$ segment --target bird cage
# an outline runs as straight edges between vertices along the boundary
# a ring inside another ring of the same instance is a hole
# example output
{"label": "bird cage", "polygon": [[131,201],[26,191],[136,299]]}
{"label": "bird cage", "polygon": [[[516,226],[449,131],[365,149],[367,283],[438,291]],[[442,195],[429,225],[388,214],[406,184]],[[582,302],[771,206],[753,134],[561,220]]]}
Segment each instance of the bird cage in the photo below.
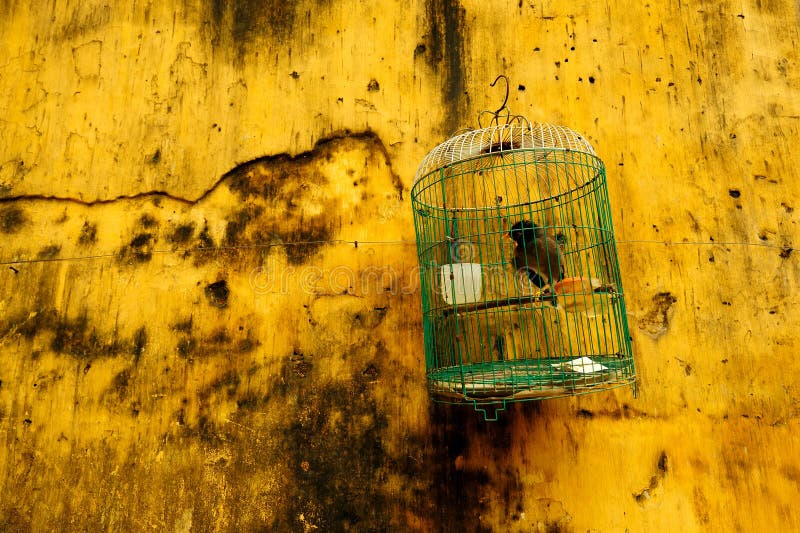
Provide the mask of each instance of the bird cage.
{"label": "bird cage", "polygon": [[566,127],[531,123],[521,117],[510,117],[502,125],[497,111],[488,127],[461,133],[440,144],[424,158],[415,177],[411,193],[420,269],[427,379],[432,398],[438,402],[471,404],[489,418],[513,402],[570,396],[635,385],[635,371],[612,225],[604,165],[587,140]]}

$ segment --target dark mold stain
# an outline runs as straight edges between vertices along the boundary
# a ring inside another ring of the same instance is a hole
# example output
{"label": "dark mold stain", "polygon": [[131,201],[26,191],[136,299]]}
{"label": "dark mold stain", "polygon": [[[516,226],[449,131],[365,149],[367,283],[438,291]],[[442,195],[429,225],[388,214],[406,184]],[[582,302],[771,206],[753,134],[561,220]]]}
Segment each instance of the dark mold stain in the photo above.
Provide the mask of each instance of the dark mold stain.
{"label": "dark mold stain", "polygon": [[112,13],[112,9],[110,5],[105,5],[101,6],[93,6],[87,9],[83,9],[77,8],[72,11],[68,21],[64,25],[51,28],[52,38],[57,41],[72,41],[77,37],[96,34],[110,22]]}
{"label": "dark mold stain", "polygon": [[28,219],[24,211],[19,207],[14,205],[0,209],[0,232],[8,234],[15,233],[19,231],[25,223],[27,223]]}
{"label": "dark mold stain", "polygon": [[152,228],[158,225],[157,220],[151,215],[146,213],[141,216],[139,220],[139,223],[143,228],[148,229]]}
{"label": "dark mold stain", "polygon": [[730,196],[733,198],[738,198],[741,196],[741,192],[737,189],[731,189],[728,191]]}
{"label": "dark mold stain", "polygon": [[295,14],[293,2],[283,2],[276,0],[235,0],[231,2],[223,2],[219,0],[212,0],[212,19],[217,31],[217,39],[229,40],[237,46],[240,62],[244,59],[245,55],[260,38],[273,38],[277,44],[285,43],[291,36]]}
{"label": "dark mold stain", "polygon": [[237,351],[241,353],[247,353],[253,350],[258,346],[258,342],[251,339],[251,338],[247,337],[239,340],[236,346]]}
{"label": "dark mold stain", "polygon": [[237,408],[241,410],[253,410],[257,408],[261,405],[262,399],[256,395],[251,393],[247,393],[236,401]]}
{"label": "dark mold stain", "polygon": [[208,230],[210,230],[206,221],[203,228],[198,236],[199,244],[200,248],[213,248],[216,246],[213,240],[210,236]]}
{"label": "dark mold stain", "polygon": [[19,316],[9,319],[5,322],[0,322],[0,339],[4,339],[15,334],[20,335],[29,340],[33,338],[38,333],[40,329],[45,329],[49,324],[54,322],[53,317],[48,315],[55,315],[55,311],[46,313],[38,313],[34,316]]}
{"label": "dark mold stain", "polygon": [[210,304],[213,306],[221,309],[227,307],[230,292],[226,280],[220,280],[206,286],[204,292]]}
{"label": "dark mold stain", "polygon": [[161,160],[161,153],[160,149],[157,149],[150,158],[151,165],[152,164],[158,164]]}
{"label": "dark mold stain", "polygon": [[37,259],[42,259],[47,260],[55,258],[59,253],[61,249],[61,246],[53,244],[45,247],[40,250],[37,254]]}
{"label": "dark mold stain", "polygon": [[313,363],[311,362],[312,356],[306,357],[306,355],[295,349],[291,357],[290,356],[292,374],[296,377],[300,378],[304,378],[308,376],[313,368]]}
{"label": "dark mold stain", "polygon": [[229,336],[225,328],[220,328],[215,331],[209,336],[208,341],[211,344],[217,345],[222,344],[227,344],[231,341],[231,337]]}
{"label": "dark mold stain", "polygon": [[233,397],[236,393],[241,381],[239,374],[234,370],[229,370],[214,380],[204,389],[198,392],[198,397],[201,402],[206,402],[211,395],[216,393],[223,392],[225,396],[229,398]]}
{"label": "dark mold stain", "polygon": [[657,489],[669,471],[669,463],[667,455],[665,451],[662,451],[659,456],[656,466],[656,470],[654,474],[651,478],[648,486],[640,491],[633,494],[634,499],[641,505],[643,505],[654,496],[653,491]]}
{"label": "dark mold stain", "polygon": [[793,251],[793,248],[792,248],[788,246],[784,246],[779,254],[781,258],[785,259],[789,258]]}
{"label": "dark mold stain", "polygon": [[658,475],[663,478],[668,472],[668,458],[665,451],[662,451],[660,455],[657,463],[657,467]]}
{"label": "dark mold stain", "polygon": [[192,328],[192,320],[188,319],[172,325],[171,329],[179,333],[179,339],[176,345],[176,350],[179,355],[192,361],[196,358],[217,356],[222,355],[228,356],[232,353],[246,353],[252,351],[259,345],[258,341],[249,337],[234,339],[225,328],[216,329],[207,336],[200,338],[191,334]]}
{"label": "dark mold stain", "polygon": [[51,349],[57,353],[68,354],[76,357],[83,358],[87,357],[98,348],[99,342],[95,334],[88,332],[88,321],[85,315],[75,320],[68,320],[62,319],[57,322],[54,327],[55,335],[51,343]]}
{"label": "dark mold stain", "polygon": [[193,323],[193,317],[191,316],[188,318],[180,321],[173,324],[171,328],[175,331],[183,333],[189,333],[192,331]]}
{"label": "dark mold stain", "polygon": [[327,227],[303,227],[292,233],[280,235],[281,239],[290,243],[286,247],[287,261],[292,265],[298,265],[303,263],[331,239],[332,235],[330,231]]}
{"label": "dark mold stain", "polygon": [[30,340],[39,335],[50,333],[52,337],[50,341],[50,349],[55,353],[72,356],[81,359],[87,359],[120,355],[126,351],[125,343],[120,343],[115,336],[105,336],[100,334],[90,324],[85,311],[76,318],[64,317],[54,309],[48,309],[37,312],[14,317],[4,322],[0,322],[0,338],[14,335]]}
{"label": "dark mold stain", "polygon": [[382,443],[389,422],[373,396],[367,383],[360,379],[338,383],[319,383],[298,374],[291,358],[287,358],[281,378],[273,383],[270,397],[290,397],[294,400],[285,404],[292,407],[285,414],[286,426],[280,433],[285,436],[271,453],[287,465],[290,475],[285,480],[279,503],[280,510],[269,529],[273,531],[292,531],[298,528],[297,516],[306,515],[322,531],[385,531],[390,529],[392,504],[381,488],[387,481],[385,473],[394,465]]}
{"label": "dark mold stain", "polygon": [[87,246],[95,243],[97,236],[97,225],[88,221],[85,221],[81,229],[78,240],[78,244],[83,246]]}
{"label": "dark mold stain", "polygon": [[366,377],[371,381],[376,381],[380,374],[380,372],[375,364],[371,363],[362,371],[362,375]]}
{"label": "dark mold stain", "polygon": [[285,204],[289,211],[296,210],[298,197],[304,193],[303,181],[316,180],[322,184],[319,174],[312,166],[315,159],[331,160],[335,151],[343,144],[351,140],[364,143],[369,150],[383,157],[387,167],[391,172],[393,184],[399,199],[403,199],[404,186],[399,176],[392,170],[391,159],[388,151],[379,137],[373,132],[354,133],[344,130],[317,141],[311,150],[294,156],[283,154],[261,157],[238,165],[223,176],[230,190],[236,193],[243,202],[252,201],[252,197]]}
{"label": "dark mold stain", "polygon": [[[508,456],[513,442],[514,412],[509,411],[496,422],[487,424],[481,417],[471,409],[460,406],[433,404],[431,408],[431,429],[433,433],[430,443],[420,446],[428,461],[420,467],[430,471],[427,475],[431,485],[427,489],[432,497],[428,507],[420,514],[427,514],[432,517],[439,531],[459,531],[488,530],[480,518],[490,509],[485,494],[495,492],[505,496],[506,516],[510,517],[521,508],[524,498],[524,489],[518,472],[507,468],[498,467],[498,477],[490,476],[487,470],[464,467],[464,458],[470,455],[470,441],[481,441],[482,451],[488,453],[487,460],[502,462],[502,458]],[[414,464],[405,465],[410,475],[414,475]]]}
{"label": "dark mold stain", "polygon": [[699,232],[701,228],[698,221],[691,211],[687,210],[687,214],[691,221],[691,227],[693,231]]}
{"label": "dark mold stain", "polygon": [[658,337],[667,331],[669,323],[669,317],[668,313],[671,307],[677,302],[677,298],[669,292],[660,292],[653,296],[653,305],[649,311],[639,320],[638,327],[643,330],[654,338]]}
{"label": "dark mold stain", "polygon": [[147,344],[148,338],[147,332],[145,326],[142,326],[135,332],[132,343],[132,353],[134,356],[136,362],[138,362],[141,356],[144,352],[145,348]]}
{"label": "dark mold stain", "polygon": [[178,354],[182,356],[187,358],[191,356],[196,352],[197,346],[197,340],[193,337],[188,337],[183,339],[179,340],[176,347]]}
{"label": "dark mold stain", "polygon": [[212,0],[212,15],[213,19],[217,26],[222,26],[223,20],[228,2],[224,0]]}
{"label": "dark mold stain", "polygon": [[239,244],[239,237],[245,230],[249,222],[259,217],[263,211],[263,207],[256,205],[249,205],[235,213],[228,219],[225,230],[224,245],[229,246]]}
{"label": "dark mold stain", "polygon": [[131,240],[128,246],[123,248],[119,254],[121,259],[130,263],[141,263],[149,261],[152,257],[152,244],[154,237],[153,233],[145,232],[137,235]]}
{"label": "dark mold stain", "polygon": [[426,8],[427,13],[429,54],[425,55],[426,61],[437,75],[443,62],[443,71],[444,102],[451,108],[445,113],[447,120],[443,126],[448,134],[459,128],[467,106],[465,95],[465,74],[466,68],[464,54],[465,47],[464,36],[466,31],[465,12],[458,0],[428,0]]}
{"label": "dark mold stain", "polygon": [[168,238],[169,241],[176,244],[185,244],[191,239],[194,233],[195,226],[193,222],[177,225],[171,233]]}
{"label": "dark mold stain", "polygon": [[420,43],[415,47],[414,52],[413,54],[415,58],[420,55],[425,54],[427,48],[425,44]]}
{"label": "dark mold stain", "polygon": [[206,221],[200,233],[198,234],[197,241],[195,248],[194,260],[196,267],[204,264],[213,257],[216,252],[216,245],[209,233],[209,229],[207,221]]}
{"label": "dark mold stain", "polygon": [[380,90],[380,86],[378,81],[374,79],[373,79],[368,83],[367,88],[368,92],[376,92]]}
{"label": "dark mold stain", "polygon": [[[375,379],[380,373],[371,341],[366,340],[344,349],[352,377],[339,381],[315,372],[316,364],[325,365],[325,355],[312,355],[298,347],[283,356],[281,367],[255,390],[251,384],[251,362],[242,368],[221,370],[197,395],[197,413],[189,403],[174,415],[183,424],[176,429],[180,438],[198,439],[208,446],[233,446],[247,451],[235,455],[223,465],[229,473],[252,471],[252,464],[279,464],[281,488],[265,496],[267,505],[278,510],[268,524],[248,522],[235,524],[237,530],[293,531],[304,529],[298,517],[302,516],[322,531],[389,531],[396,522],[398,506],[410,508],[420,501],[429,502],[432,510],[437,502],[428,497],[427,460],[421,452],[417,460],[417,446],[425,447],[423,436],[409,436],[409,453],[389,454],[384,444],[390,424],[383,404],[375,395]],[[389,474],[404,471],[407,463],[421,479],[406,479],[412,489],[391,496],[388,489]],[[276,406],[282,409],[276,423],[264,424],[263,412]],[[233,402],[237,410],[222,420],[217,406]],[[267,432],[283,435],[281,439],[261,438]],[[237,339],[229,326],[226,335]],[[362,315],[372,314],[367,306]]]}
{"label": "dark mold stain", "polygon": [[112,381],[111,386],[112,389],[118,397],[119,399],[123,399],[127,396],[127,391],[131,377],[129,369],[124,369],[115,375]]}
{"label": "dark mold stain", "polygon": [[784,464],[780,469],[781,474],[789,481],[793,482],[800,489],[800,469],[796,466],[792,464]]}
{"label": "dark mold stain", "polygon": [[695,514],[699,522],[703,524],[707,524],[710,522],[709,507],[708,501],[699,487],[695,487],[693,491],[693,501]]}
{"label": "dark mold stain", "polygon": [[217,445],[221,444],[220,433],[215,423],[211,420],[205,414],[201,414],[198,418],[198,422],[196,430],[187,429],[186,433],[189,435],[195,434],[204,444]]}

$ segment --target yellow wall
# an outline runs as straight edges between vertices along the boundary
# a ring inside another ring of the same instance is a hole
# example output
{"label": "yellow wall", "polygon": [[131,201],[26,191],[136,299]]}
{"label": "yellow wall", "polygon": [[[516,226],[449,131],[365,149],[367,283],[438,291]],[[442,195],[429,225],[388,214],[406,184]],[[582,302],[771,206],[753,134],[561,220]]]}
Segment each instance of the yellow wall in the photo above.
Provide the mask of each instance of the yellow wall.
{"label": "yellow wall", "polygon": [[[0,1],[0,439],[0,530],[188,530],[613,531],[786,531],[800,528],[800,401],[798,253],[791,253],[798,215],[799,11],[794,2],[498,2],[439,0],[408,2],[136,2],[133,7],[91,1],[33,4]],[[536,120],[569,126],[586,135],[606,164],[640,384],[638,399],[629,390],[513,407],[495,424],[486,424],[469,408],[433,407],[426,393],[409,192],[415,169],[426,152],[461,126],[475,126],[478,110],[498,107],[503,90],[487,86],[501,72],[512,78],[510,109]]]}

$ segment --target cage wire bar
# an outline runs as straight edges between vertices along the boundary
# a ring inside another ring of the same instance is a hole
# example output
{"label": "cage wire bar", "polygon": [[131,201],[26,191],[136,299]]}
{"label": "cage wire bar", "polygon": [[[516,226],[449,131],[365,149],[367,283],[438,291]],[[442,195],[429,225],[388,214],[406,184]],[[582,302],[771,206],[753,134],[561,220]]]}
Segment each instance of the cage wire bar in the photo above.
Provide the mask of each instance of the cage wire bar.
{"label": "cage wire bar", "polygon": [[[411,193],[420,268],[424,337],[428,387],[434,402],[471,404],[489,420],[509,403],[586,394],[628,385],[635,388],[635,370],[613,232],[604,165],[590,144],[575,131],[561,126],[531,123],[523,119],[500,124],[494,119],[489,127],[468,131],[441,143],[424,158],[415,177]],[[531,251],[549,247],[549,253]]]}

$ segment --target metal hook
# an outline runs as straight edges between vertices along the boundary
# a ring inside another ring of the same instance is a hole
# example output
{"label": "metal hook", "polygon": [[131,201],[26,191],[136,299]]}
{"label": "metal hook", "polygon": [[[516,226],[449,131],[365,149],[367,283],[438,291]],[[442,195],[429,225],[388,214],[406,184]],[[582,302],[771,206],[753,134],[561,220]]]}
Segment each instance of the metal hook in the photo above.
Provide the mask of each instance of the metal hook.
{"label": "metal hook", "polygon": [[512,115],[507,105],[510,92],[510,82],[506,75],[500,74],[489,86],[494,87],[501,78],[506,82],[506,88],[504,100],[501,106],[495,111],[485,110],[478,113],[478,121],[479,127],[484,127],[482,119],[486,116],[490,117],[487,127],[491,127],[492,125],[499,126],[502,119],[506,125],[518,122],[521,127],[529,126],[530,124],[525,118],[519,115]]}
{"label": "metal hook", "polygon": [[494,87],[501,78],[505,80],[506,84],[506,91],[504,100],[501,106],[494,112],[496,116],[504,109],[505,109],[508,101],[509,95],[509,90],[510,84],[508,78],[504,75],[500,74],[490,85],[490,87]]}

